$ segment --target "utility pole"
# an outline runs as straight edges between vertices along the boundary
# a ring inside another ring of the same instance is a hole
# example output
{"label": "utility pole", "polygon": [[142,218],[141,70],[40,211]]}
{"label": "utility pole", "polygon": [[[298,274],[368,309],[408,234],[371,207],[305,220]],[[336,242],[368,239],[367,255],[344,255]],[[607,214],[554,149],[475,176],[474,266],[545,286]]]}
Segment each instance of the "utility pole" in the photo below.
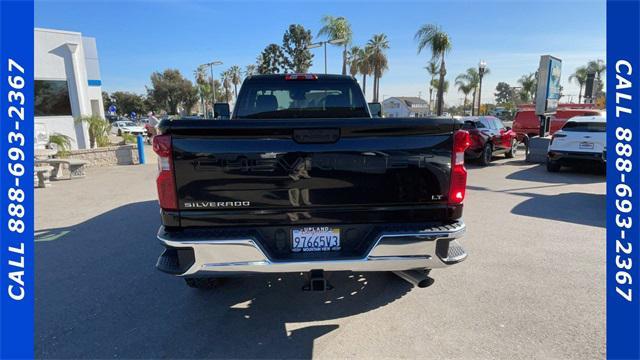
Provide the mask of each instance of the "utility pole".
{"label": "utility pole", "polygon": [[214,105],[216,101],[215,96],[215,85],[213,73],[213,66],[221,65],[224,63],[221,61],[213,61],[208,63],[200,65],[201,67],[208,66],[210,69],[211,78],[212,94],[212,117],[215,117],[214,109]]}
{"label": "utility pole", "polygon": [[327,44],[332,44],[334,45],[339,44],[343,44],[347,41],[344,39],[335,39],[333,40],[323,41],[315,43],[309,44],[306,48],[306,49],[310,49],[317,48],[323,46],[324,48],[324,73],[327,74]]}
{"label": "utility pole", "polygon": [[482,84],[483,76],[485,72],[487,63],[483,60],[481,60],[479,64],[479,72],[478,70],[479,76],[478,99],[478,115],[482,115],[481,110],[481,96]]}

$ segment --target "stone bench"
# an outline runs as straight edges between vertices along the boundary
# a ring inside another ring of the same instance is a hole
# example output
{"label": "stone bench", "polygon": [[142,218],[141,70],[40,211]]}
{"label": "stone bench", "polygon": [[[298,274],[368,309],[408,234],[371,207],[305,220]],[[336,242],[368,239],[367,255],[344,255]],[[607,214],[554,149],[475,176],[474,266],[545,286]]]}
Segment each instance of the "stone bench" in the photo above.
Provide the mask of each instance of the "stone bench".
{"label": "stone bench", "polygon": [[49,180],[51,172],[54,168],[52,166],[44,164],[38,164],[34,166],[34,183],[36,187],[40,188],[44,188],[49,186]]}
{"label": "stone bench", "polygon": [[81,178],[85,176],[85,165],[89,162],[85,160],[73,159],[44,159],[42,160],[35,160],[35,164],[44,164],[52,166],[53,170],[51,176],[51,180],[63,180],[77,178]]}

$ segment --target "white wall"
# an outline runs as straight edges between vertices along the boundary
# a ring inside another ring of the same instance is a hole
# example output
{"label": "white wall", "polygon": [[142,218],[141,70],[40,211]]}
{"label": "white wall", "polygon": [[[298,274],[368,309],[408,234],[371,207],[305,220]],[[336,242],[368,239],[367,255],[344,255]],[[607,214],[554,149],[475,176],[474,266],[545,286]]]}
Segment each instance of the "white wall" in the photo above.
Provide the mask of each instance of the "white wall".
{"label": "white wall", "polygon": [[383,112],[385,117],[409,117],[409,110],[405,103],[398,99],[394,98],[387,98],[382,102]]}
{"label": "white wall", "polygon": [[[92,115],[91,106],[91,99],[98,100],[100,105],[100,115],[104,118],[104,113],[101,92],[101,86],[89,86],[89,80],[100,80],[99,67],[95,40],[91,38],[83,38],[81,33],[56,30],[35,28],[34,33],[34,40],[35,80],[66,80],[69,88],[69,94],[71,105],[71,116],[35,117],[35,123],[44,123],[49,133],[58,132],[73,138],[72,149],[89,147],[87,130],[85,125],[75,123],[74,119],[81,116]],[[90,64],[91,71],[87,72],[87,63]],[[88,50],[85,56],[85,46]]]}

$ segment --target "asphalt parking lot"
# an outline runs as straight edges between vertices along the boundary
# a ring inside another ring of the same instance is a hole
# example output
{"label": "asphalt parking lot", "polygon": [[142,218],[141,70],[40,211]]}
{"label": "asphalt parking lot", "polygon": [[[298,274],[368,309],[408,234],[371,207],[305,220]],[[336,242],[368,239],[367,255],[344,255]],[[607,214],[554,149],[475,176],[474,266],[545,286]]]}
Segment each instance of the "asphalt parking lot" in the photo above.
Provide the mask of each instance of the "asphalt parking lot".
{"label": "asphalt parking lot", "polygon": [[521,155],[510,161],[499,159],[484,169],[470,164],[464,218],[469,229],[461,241],[470,257],[459,265],[431,272],[436,284],[419,290],[393,275],[384,273],[334,274],[331,280],[336,289],[323,293],[302,292],[300,275],[249,277],[229,280],[219,290],[203,291],[187,288],[182,280],[161,273],[153,268],[162,248],[154,238],[159,222],[154,183],[155,164],[89,169],[86,179],[56,182],[48,189],[36,189],[36,268],[35,353],[38,358],[458,358],[471,359],[566,358],[579,359],[605,357],[605,175],[582,172],[547,173],[543,166],[524,163]]}

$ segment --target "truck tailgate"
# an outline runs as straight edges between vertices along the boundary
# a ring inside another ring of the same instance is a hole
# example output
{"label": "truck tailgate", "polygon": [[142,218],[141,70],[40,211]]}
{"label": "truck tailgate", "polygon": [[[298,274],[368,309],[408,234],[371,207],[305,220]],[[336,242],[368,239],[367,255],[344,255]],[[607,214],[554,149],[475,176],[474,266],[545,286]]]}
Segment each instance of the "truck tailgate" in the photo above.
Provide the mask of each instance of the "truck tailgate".
{"label": "truck tailgate", "polygon": [[459,125],[453,119],[373,119],[227,120],[178,120],[163,128],[162,132],[172,134],[173,159],[180,217],[182,226],[264,225],[275,221],[297,223],[358,222],[360,218],[376,222],[402,222],[452,218],[447,203],[451,167],[452,133]]}

